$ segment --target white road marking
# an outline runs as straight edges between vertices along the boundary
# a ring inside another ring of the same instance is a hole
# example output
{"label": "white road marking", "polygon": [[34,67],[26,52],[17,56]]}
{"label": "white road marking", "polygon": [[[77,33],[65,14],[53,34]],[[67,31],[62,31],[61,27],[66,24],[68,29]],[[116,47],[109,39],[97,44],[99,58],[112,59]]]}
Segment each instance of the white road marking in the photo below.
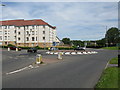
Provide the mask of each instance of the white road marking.
{"label": "white road marking", "polygon": [[50,54],[50,52],[45,52],[48,54]]}
{"label": "white road marking", "polygon": [[76,52],[71,52],[72,55],[76,55]]}
{"label": "white road marking", "polygon": [[58,54],[58,52],[53,53],[56,54]]}
{"label": "white road marking", "polygon": [[55,54],[52,52],[50,52],[50,54]]}
{"label": "white road marking", "polygon": [[88,52],[88,54],[93,54],[90,52]]}
{"label": "white road marking", "polygon": [[87,52],[83,52],[83,54],[89,54]]}
{"label": "white road marking", "polygon": [[77,52],[77,54],[83,54],[81,52]]}
{"label": "white road marking", "polygon": [[30,66],[27,66],[23,68],[16,70],[5,74],[8,74],[6,75],[17,73],[24,70],[29,69],[40,67],[38,66],[33,67],[33,65],[28,65]]}
{"label": "white road marking", "polygon": [[[79,55],[82,54],[80,55],[85,54],[95,54],[99,52],[93,51],[89,51],[87,52],[62,52],[62,54],[69,55]],[[58,54],[58,52],[45,52],[48,54]]]}
{"label": "white road marking", "polygon": [[26,69],[28,69],[28,67],[23,67],[25,68],[19,69],[5,74],[7,74],[7,75],[16,73],[22,71]]}
{"label": "white road marking", "polygon": [[65,52],[65,55],[70,55],[70,52]]}

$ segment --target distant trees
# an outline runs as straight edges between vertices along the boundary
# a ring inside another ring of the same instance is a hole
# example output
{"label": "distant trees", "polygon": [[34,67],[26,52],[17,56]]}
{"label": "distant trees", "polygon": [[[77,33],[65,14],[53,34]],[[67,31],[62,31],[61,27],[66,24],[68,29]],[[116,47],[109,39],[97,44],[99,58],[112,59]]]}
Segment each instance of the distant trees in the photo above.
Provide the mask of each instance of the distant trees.
{"label": "distant trees", "polygon": [[96,42],[98,46],[100,46],[104,47],[106,42],[105,38],[100,39],[102,40],[97,40]]}
{"label": "distant trees", "polygon": [[84,42],[80,40],[71,40],[71,43],[75,46],[84,46]]}
{"label": "distant trees", "polygon": [[120,43],[120,32],[118,28],[114,27],[111,28],[107,30],[109,31],[106,32],[105,37],[99,40],[89,41],[74,40],[70,40],[70,38],[63,38],[62,41],[64,44],[73,46],[77,47],[75,46],[84,46],[85,43],[87,43],[88,48],[89,46],[92,47],[90,46],[94,47],[92,46],[97,47],[102,47],[106,46],[106,44],[109,46],[114,46],[118,43]]}
{"label": "distant trees", "polygon": [[105,37],[106,41],[108,44],[109,45],[115,45],[120,42],[120,33],[118,29],[119,28],[113,27],[111,28],[106,32]]}
{"label": "distant trees", "polygon": [[62,41],[64,44],[70,45],[71,43],[70,38],[63,38]]}

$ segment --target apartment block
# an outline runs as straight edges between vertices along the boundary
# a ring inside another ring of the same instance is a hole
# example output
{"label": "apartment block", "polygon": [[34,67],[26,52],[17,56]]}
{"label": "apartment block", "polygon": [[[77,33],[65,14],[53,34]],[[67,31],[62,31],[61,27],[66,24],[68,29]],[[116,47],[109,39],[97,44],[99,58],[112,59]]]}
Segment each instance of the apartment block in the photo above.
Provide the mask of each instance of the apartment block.
{"label": "apartment block", "polygon": [[39,46],[42,47],[49,47],[53,46],[53,43],[55,43],[59,44],[60,42],[61,41],[57,38],[56,33],[56,27],[51,25],[40,19],[30,20],[26,20],[23,19],[19,20],[10,20],[0,21],[1,24],[0,29],[0,45],[6,45],[11,44],[16,46],[29,47]]}

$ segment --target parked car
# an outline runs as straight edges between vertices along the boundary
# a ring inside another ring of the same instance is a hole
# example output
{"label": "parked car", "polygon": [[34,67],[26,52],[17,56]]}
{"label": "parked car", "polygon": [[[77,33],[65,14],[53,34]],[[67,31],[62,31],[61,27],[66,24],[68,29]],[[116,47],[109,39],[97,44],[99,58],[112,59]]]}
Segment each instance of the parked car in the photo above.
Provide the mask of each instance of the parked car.
{"label": "parked car", "polygon": [[55,47],[51,47],[50,50],[50,51],[54,51],[59,49]]}
{"label": "parked car", "polygon": [[81,50],[85,51],[85,47],[77,47],[79,48],[74,48],[74,50]]}
{"label": "parked car", "polygon": [[28,52],[32,52],[36,53],[37,52],[37,48],[30,48],[26,51]]}
{"label": "parked car", "polygon": [[10,50],[16,50],[17,47],[19,52],[20,50],[21,52],[21,48],[15,46],[11,46],[10,48],[9,46]]}

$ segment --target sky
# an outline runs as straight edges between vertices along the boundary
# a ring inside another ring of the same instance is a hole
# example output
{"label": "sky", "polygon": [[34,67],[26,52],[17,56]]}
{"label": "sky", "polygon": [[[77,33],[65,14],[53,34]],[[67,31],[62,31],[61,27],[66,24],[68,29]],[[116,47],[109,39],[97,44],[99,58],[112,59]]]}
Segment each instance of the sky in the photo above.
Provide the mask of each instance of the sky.
{"label": "sky", "polygon": [[35,19],[41,19],[45,21],[51,25],[57,27],[56,32],[57,30],[57,36],[61,39],[66,37],[71,39],[72,40],[98,40],[104,38],[106,31],[106,25],[108,30],[109,28],[114,27],[118,27],[118,3],[116,2],[2,2],[7,6],[2,7],[2,16],[0,19],[3,20],[22,19],[28,20]]}

